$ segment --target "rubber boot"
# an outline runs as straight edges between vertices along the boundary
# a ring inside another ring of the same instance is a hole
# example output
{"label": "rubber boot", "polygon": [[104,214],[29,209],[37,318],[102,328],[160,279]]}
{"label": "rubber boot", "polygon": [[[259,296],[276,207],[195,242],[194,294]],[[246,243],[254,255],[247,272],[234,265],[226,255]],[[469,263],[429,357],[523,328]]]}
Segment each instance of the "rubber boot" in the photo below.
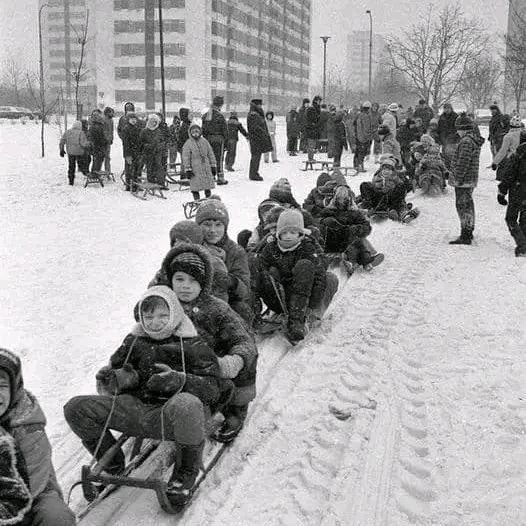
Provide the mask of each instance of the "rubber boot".
{"label": "rubber boot", "polygon": [[73,186],[74,184],[74,177],[70,177],[68,178],[69,180],[69,185]]}
{"label": "rubber boot", "polygon": [[178,450],[177,459],[167,487],[168,497],[173,506],[184,506],[192,496],[192,490],[202,465],[202,461],[204,441],[199,444],[194,446],[182,445],[177,445]]}
{"label": "rubber boot", "polygon": [[223,412],[225,419],[221,427],[213,436],[216,441],[222,443],[228,443],[234,440],[240,432],[244,424],[248,410],[248,405],[240,406],[228,405]]}
{"label": "rubber boot", "polygon": [[471,244],[473,237],[472,232],[466,229],[462,229],[460,236],[456,239],[449,242],[450,245],[471,245]]}
{"label": "rubber boot", "polygon": [[303,295],[296,294],[292,294],[289,301],[288,314],[287,334],[287,338],[293,343],[303,340],[305,336],[305,322],[308,303],[308,297]]}

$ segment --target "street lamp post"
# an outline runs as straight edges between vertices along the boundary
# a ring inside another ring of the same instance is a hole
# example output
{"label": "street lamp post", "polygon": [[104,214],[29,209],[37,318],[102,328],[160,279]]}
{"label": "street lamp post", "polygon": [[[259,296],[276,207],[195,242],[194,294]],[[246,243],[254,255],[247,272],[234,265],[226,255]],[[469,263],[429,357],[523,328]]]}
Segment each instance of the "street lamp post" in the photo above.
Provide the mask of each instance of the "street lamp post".
{"label": "street lamp post", "polygon": [[370,21],[369,46],[369,60],[368,83],[368,98],[371,99],[372,91],[372,65],[373,35],[373,31],[372,26],[373,28],[372,15],[371,10],[367,10],[365,13],[369,15]]}
{"label": "street lamp post", "polygon": [[163,8],[162,4],[162,0],[158,0],[159,22],[159,35],[160,57],[161,90],[162,112],[164,118],[166,119],[166,103],[165,80],[164,55],[164,45],[163,22],[163,16],[162,12]]}
{"label": "street lamp post", "polygon": [[40,84],[40,95],[41,139],[41,156],[45,157],[44,138],[45,101],[44,78],[43,50],[42,36],[42,32],[41,21],[42,11],[44,7],[50,7],[45,3],[40,6],[38,13],[39,44],[39,54]]}
{"label": "street lamp post", "polygon": [[323,64],[323,100],[325,103],[326,93],[326,55],[327,43],[330,37],[331,36],[323,36],[319,38],[321,38],[323,42],[324,47]]}

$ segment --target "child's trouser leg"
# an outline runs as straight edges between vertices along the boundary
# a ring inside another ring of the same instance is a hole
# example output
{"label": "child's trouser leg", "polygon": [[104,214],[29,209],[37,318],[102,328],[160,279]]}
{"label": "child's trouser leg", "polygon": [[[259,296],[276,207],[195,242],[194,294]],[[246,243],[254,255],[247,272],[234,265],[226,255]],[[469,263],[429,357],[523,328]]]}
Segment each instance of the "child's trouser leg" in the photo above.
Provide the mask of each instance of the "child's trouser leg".
{"label": "child's trouser leg", "polygon": [[56,490],[52,489],[43,491],[34,501],[31,512],[32,518],[32,526],[74,526],[76,522],[75,516],[65,503]]}
{"label": "child's trouser leg", "polygon": [[196,191],[192,191],[192,195],[194,200],[196,201],[200,199],[200,192]]}
{"label": "child's trouser leg", "polygon": [[364,266],[371,262],[376,251],[372,245],[367,239],[363,238],[354,238],[348,246],[346,252],[347,259],[354,264],[358,264]]}
{"label": "child's trouser leg", "polygon": [[258,296],[262,299],[269,309],[278,314],[283,313],[284,311],[282,304],[285,305],[286,299],[279,296],[281,285],[279,273],[275,268],[270,271],[259,272],[257,276],[257,286],[256,288]]}
{"label": "child's trouser leg", "polygon": [[209,189],[208,189],[204,190],[204,192],[205,198],[209,198],[211,195],[211,190]]}
{"label": "child's trouser leg", "polygon": [[526,252],[526,203],[514,203],[510,197],[510,202],[507,208],[505,219],[510,233],[516,243],[517,247],[520,252]]}
{"label": "child's trouser leg", "polygon": [[342,224],[333,217],[323,218],[320,224],[320,229],[324,239],[324,249],[326,253],[339,252],[343,251],[347,245],[347,241],[349,234],[349,230],[347,226]]}

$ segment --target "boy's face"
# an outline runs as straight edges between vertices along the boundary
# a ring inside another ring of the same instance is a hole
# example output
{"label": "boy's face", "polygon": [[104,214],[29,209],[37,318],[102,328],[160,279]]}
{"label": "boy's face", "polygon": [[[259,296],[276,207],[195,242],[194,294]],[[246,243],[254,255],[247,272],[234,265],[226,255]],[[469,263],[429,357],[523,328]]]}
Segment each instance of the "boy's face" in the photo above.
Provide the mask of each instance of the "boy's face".
{"label": "boy's face", "polygon": [[129,120],[129,124],[132,124],[130,125],[135,126],[137,123],[137,119],[135,118],[130,118]]}
{"label": "boy's face", "polygon": [[199,130],[194,128],[190,133],[191,135],[194,139],[198,139],[200,136],[200,132]]}
{"label": "boy's face", "polygon": [[151,312],[143,313],[142,318],[145,330],[155,333],[161,331],[166,327],[169,322],[170,318],[170,311],[168,305],[157,305]]}
{"label": "boy's face", "polygon": [[220,242],[223,238],[225,234],[225,225],[221,221],[215,220],[207,220],[200,224],[202,229],[205,241],[209,244],[216,244]]}
{"label": "boy's face", "polygon": [[178,271],[174,273],[172,280],[172,288],[181,303],[188,303],[194,301],[199,295],[201,291],[201,286],[197,280],[185,272]]}
{"label": "boy's face", "polygon": [[298,230],[294,229],[286,229],[281,231],[279,235],[280,240],[282,245],[286,248],[291,247],[298,243],[301,239],[302,235]]}
{"label": "boy's face", "polygon": [[9,407],[11,400],[11,384],[9,376],[5,370],[0,370],[0,417],[4,415],[7,411]]}

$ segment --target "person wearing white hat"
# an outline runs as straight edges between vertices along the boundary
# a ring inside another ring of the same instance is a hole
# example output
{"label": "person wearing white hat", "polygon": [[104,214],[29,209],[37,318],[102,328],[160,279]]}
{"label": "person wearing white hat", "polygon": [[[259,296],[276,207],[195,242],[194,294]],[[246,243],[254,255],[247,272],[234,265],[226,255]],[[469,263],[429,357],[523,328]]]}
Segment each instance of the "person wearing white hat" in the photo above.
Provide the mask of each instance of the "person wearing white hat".
{"label": "person wearing white hat", "polygon": [[382,124],[388,127],[390,131],[394,138],[396,138],[397,131],[398,125],[398,117],[397,113],[399,108],[397,103],[393,103],[388,106],[387,110],[383,115]]}
{"label": "person wearing white hat", "polygon": [[502,170],[507,166],[507,161],[516,150],[520,142],[520,136],[523,125],[520,115],[514,115],[510,120],[510,130],[504,137],[501,146],[493,159],[492,168],[493,170],[497,170],[497,180],[502,180]]}

